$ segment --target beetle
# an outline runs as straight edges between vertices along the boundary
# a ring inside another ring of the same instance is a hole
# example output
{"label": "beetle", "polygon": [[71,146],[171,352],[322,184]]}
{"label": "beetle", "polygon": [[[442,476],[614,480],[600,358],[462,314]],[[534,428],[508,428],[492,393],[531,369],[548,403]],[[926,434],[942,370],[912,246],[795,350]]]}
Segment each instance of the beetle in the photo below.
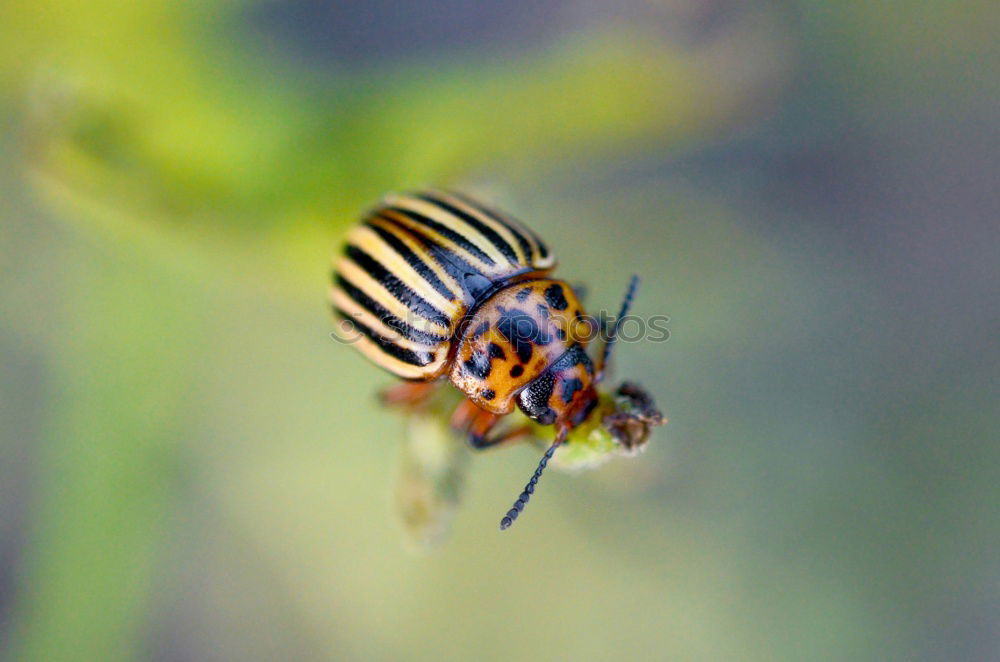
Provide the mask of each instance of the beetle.
{"label": "beetle", "polygon": [[589,418],[599,401],[597,386],[602,380],[619,325],[629,308],[639,280],[633,275],[619,313],[607,336],[596,366],[586,351],[596,329],[571,286],[550,276],[557,261],[543,241],[521,222],[459,193],[431,190],[385,196],[348,234],[345,247],[335,266],[330,296],[335,314],[351,322],[358,333],[355,346],[371,361],[407,382],[386,392],[386,402],[415,404],[426,398],[437,383],[447,380],[467,396],[455,411],[451,424],[468,435],[469,444],[477,449],[492,447],[529,433],[527,425],[502,431],[496,425],[516,407],[536,423],[555,426],[555,437],[524,490],[501,521],[500,529],[507,529],[524,509],[551,457],[573,428]]}

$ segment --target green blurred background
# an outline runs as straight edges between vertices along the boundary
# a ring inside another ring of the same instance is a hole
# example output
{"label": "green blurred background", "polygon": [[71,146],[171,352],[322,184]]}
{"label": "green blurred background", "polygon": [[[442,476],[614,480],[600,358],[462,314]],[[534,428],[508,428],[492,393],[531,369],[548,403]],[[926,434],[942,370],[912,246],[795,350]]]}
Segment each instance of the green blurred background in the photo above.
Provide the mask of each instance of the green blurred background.
{"label": "green blurred background", "polygon": [[[0,5],[0,655],[10,660],[226,660],[995,659],[1000,646],[1000,445],[998,441],[998,98],[997,3],[713,0],[438,2],[16,0]],[[670,419],[643,456],[575,476],[553,472],[525,520],[503,535],[495,524],[538,459],[530,446],[469,457],[464,495],[450,540],[429,554],[407,551],[391,502],[405,424],[379,409],[373,394],[392,380],[331,338],[326,293],[330,257],[360,210],[385,192],[432,184],[475,192],[530,222],[558,253],[562,277],[588,283],[591,307],[614,309],[632,271],[645,277],[635,313],[671,316],[670,342],[622,345],[616,375],[644,382]]]}

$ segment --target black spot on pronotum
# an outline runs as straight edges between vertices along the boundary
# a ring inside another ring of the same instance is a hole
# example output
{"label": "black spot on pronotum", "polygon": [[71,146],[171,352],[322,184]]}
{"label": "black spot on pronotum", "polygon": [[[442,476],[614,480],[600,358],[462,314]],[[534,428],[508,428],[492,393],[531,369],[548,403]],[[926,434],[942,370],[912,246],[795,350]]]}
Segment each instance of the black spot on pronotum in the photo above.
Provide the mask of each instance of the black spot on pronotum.
{"label": "black spot on pronotum", "polygon": [[496,395],[495,391],[491,389],[485,389],[480,392],[480,396],[485,400],[489,401],[494,399]]}
{"label": "black spot on pronotum", "polygon": [[564,310],[568,307],[568,301],[566,300],[564,291],[561,285],[557,284],[552,284],[544,292],[546,300],[553,309],[561,311]]}
{"label": "black spot on pronotum", "polygon": [[546,345],[552,342],[552,337],[540,327],[534,318],[520,310],[507,310],[501,309],[501,317],[496,326],[497,329],[512,346],[522,364],[529,362],[532,356],[534,345]]}
{"label": "black spot on pronotum", "polygon": [[519,365],[514,365],[510,370],[510,376],[516,378],[521,376],[524,372],[523,366]]}
{"label": "black spot on pronotum", "polygon": [[488,348],[488,354],[491,359],[497,358],[502,360],[506,360],[506,355],[502,347],[496,343],[490,342]]}
{"label": "black spot on pronotum", "polygon": [[517,292],[515,297],[518,302],[523,302],[527,299],[531,292],[532,288],[526,287]]}
{"label": "black spot on pronotum", "polygon": [[463,362],[463,367],[465,372],[480,379],[486,379],[489,375],[491,371],[491,362],[488,356],[482,352],[474,352],[469,358]]}

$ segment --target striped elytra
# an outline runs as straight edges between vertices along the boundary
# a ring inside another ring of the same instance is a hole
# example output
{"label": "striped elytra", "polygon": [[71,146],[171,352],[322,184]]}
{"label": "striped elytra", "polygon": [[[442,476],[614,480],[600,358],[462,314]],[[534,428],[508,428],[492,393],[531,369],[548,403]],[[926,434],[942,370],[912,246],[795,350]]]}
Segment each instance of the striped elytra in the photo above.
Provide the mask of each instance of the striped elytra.
{"label": "striped elytra", "polygon": [[422,381],[434,379],[445,372],[452,341],[468,312],[506,284],[547,273],[554,267],[555,260],[539,237],[513,219],[454,193],[425,192],[387,196],[350,232],[342,255],[335,267],[331,297],[335,312],[352,321],[360,335],[355,345],[367,358],[401,378]]}
{"label": "striped elytra", "polygon": [[[452,417],[452,426],[465,432],[474,448],[483,448],[524,436],[525,426],[509,427],[495,434],[496,424],[516,406],[535,422],[556,427],[556,437],[524,491],[501,522],[501,528],[508,528],[527,503],[547,462],[572,429],[590,417],[598,402],[596,385],[602,378],[617,322],[595,366],[586,352],[593,330],[578,298],[569,285],[550,276],[556,260],[536,234],[512,218],[456,193],[430,191],[387,196],[350,231],[334,270],[330,297],[336,314],[351,322],[358,332],[353,343],[369,360],[408,382],[383,394],[385,403],[419,403],[432,392],[428,383],[446,379],[467,396]],[[627,311],[637,281],[634,277],[618,317],[622,319]]]}

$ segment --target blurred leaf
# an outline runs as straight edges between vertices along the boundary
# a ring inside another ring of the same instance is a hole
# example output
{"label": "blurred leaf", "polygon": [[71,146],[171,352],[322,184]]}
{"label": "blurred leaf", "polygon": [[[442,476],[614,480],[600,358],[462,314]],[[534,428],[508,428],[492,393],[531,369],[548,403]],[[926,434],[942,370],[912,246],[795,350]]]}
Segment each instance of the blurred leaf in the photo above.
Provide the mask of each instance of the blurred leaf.
{"label": "blurred leaf", "polygon": [[[18,81],[32,91],[26,120],[34,164],[69,190],[131,212],[137,223],[170,219],[176,223],[198,220],[252,227],[275,224],[304,209],[343,223],[385,190],[463,179],[484,166],[516,168],[525,176],[566,159],[593,159],[632,151],[652,134],[660,146],[687,139],[719,122],[737,103],[703,76],[705,63],[654,38],[621,28],[597,30],[552,48],[501,61],[425,61],[399,69],[337,73],[321,79],[264,74],[274,66],[255,53],[237,50],[241,26],[224,18],[240,5],[219,3],[217,16],[202,24],[209,12],[145,1],[128,12],[111,11],[102,3],[51,9],[66,21],[41,22],[14,40]],[[42,9],[12,9],[8,25],[30,24]],[[96,21],[102,13],[105,38],[97,40],[76,26]],[[126,48],[141,41],[141,57],[130,57]],[[727,109],[716,116],[705,108]]]}
{"label": "blurred leaf", "polygon": [[23,602],[17,614],[11,646],[16,659],[37,660],[76,659],[125,659],[138,655],[150,598],[151,584],[179,470],[176,443],[191,415],[192,370],[198,364],[195,338],[184,332],[198,317],[198,302],[159,274],[139,272],[130,260],[104,260],[73,264],[72,272],[86,296],[68,298],[55,353],[56,385],[47,402],[50,424],[45,447],[40,450],[37,503],[20,589]]}

